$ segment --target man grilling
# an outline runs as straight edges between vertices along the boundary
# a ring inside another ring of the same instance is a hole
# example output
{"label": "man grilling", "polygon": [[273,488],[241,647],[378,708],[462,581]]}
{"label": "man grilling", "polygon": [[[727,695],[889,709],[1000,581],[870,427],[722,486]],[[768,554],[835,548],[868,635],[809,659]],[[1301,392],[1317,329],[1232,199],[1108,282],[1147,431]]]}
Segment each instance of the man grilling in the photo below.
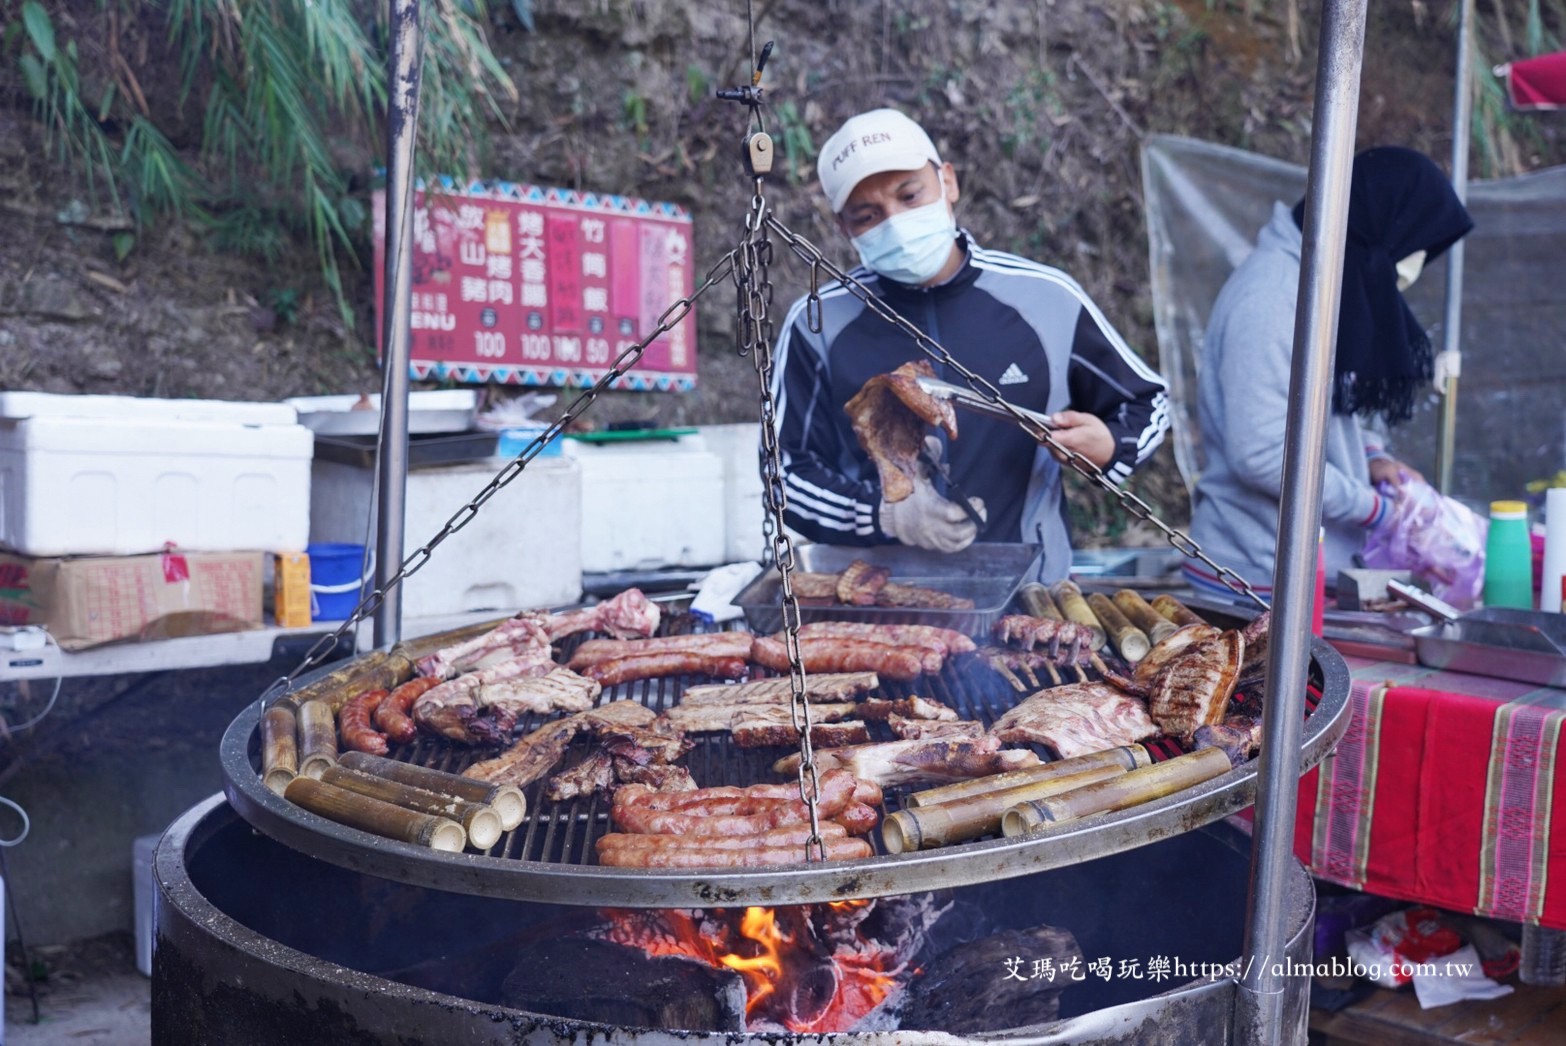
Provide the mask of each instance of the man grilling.
{"label": "man grilling", "polygon": [[[920,126],[898,110],[878,109],[853,116],[826,142],[817,160],[822,190],[863,264],[851,272],[893,310],[947,349],[954,358],[996,386],[1009,402],[1048,415],[1061,445],[1088,458],[1118,484],[1153,453],[1168,427],[1165,383],[1126,344],[1076,282],[1059,270],[1007,253],[985,249],[955,223],[953,207],[961,197],[957,177]],[[976,540],[1041,544],[1046,580],[1067,576],[1071,555],[1059,462],[1028,434],[1007,420],[963,414],[957,439],[936,441],[935,467],[916,477],[912,495],[889,503],[883,496],[877,474],[853,434],[843,405],[871,378],[924,355],[910,335],[879,318],[839,283],[821,288],[822,332],[810,331],[804,297],[792,306],[778,341],[774,382],[789,525],[813,541],[861,546],[895,542],[943,552],[957,552]],[[962,385],[962,377],[937,364],[936,377]],[[970,501],[973,513],[958,502],[955,490]]]}

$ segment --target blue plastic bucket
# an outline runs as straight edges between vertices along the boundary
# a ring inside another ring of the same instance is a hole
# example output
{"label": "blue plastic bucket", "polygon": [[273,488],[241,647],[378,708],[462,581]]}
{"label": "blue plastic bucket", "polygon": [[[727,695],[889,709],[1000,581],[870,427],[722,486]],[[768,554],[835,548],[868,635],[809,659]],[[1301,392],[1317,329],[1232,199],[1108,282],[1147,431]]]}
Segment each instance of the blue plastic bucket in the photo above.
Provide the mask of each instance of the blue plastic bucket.
{"label": "blue plastic bucket", "polygon": [[361,575],[361,569],[368,571],[372,568],[365,564],[365,547],[359,544],[345,543],[311,543],[305,548],[310,562],[312,620],[345,620],[360,602],[360,591],[369,574]]}

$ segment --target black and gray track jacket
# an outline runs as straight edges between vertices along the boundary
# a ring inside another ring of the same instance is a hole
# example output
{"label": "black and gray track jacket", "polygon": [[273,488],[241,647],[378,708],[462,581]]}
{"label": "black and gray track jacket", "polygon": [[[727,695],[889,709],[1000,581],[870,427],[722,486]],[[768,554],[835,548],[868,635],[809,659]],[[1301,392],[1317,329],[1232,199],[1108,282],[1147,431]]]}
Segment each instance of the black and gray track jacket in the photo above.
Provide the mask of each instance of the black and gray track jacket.
{"label": "black and gray track jacket", "polygon": [[[966,263],[951,280],[930,289],[897,284],[860,266],[850,274],[1019,406],[1046,413],[1069,409],[1095,414],[1107,424],[1117,448],[1105,474],[1119,484],[1160,445],[1169,422],[1165,382],[1132,351],[1076,282],[1060,271],[1011,254],[980,248],[965,231]],[[854,437],[843,406],[869,378],[923,355],[911,337],[878,317],[838,282],[821,289],[822,332],[810,332],[803,297],[791,307],[776,348],[774,383],[789,525],[810,540],[834,544],[870,545],[890,542],[879,526],[880,486],[876,471]],[[983,497],[989,514],[977,540],[1042,544],[1045,580],[1065,577],[1070,567],[1070,541],[1062,504],[1060,467],[1042,446],[1010,422],[959,412],[959,437],[946,448],[952,479],[965,495]],[[936,363],[937,377],[961,385],[964,379]]]}

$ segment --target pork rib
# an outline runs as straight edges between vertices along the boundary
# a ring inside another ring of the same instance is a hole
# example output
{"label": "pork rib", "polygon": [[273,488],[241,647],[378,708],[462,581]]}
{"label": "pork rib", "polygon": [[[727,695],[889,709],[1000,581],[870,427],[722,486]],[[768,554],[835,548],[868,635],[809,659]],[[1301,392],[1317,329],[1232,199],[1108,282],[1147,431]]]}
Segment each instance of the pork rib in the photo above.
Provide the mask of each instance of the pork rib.
{"label": "pork rib", "polygon": [[927,360],[919,359],[903,364],[890,373],[873,376],[844,406],[857,440],[879,472],[883,499],[894,503],[910,497],[921,468],[919,461],[926,425],[938,426],[950,439],[957,436],[955,410],[949,402],[936,399],[917,385],[917,377],[934,378],[934,369]]}

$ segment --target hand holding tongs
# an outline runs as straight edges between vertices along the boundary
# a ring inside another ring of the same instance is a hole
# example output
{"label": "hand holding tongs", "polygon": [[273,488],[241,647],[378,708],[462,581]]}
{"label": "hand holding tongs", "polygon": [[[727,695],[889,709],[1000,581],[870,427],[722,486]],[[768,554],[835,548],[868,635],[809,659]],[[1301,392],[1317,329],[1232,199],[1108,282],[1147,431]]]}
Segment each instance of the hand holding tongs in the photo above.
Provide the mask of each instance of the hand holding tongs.
{"label": "hand holding tongs", "polygon": [[1011,410],[987,399],[972,389],[933,378],[920,376],[915,379],[920,389],[937,399],[949,401],[954,405],[974,412],[1018,423],[1018,418],[1012,411],[1048,430],[1055,428],[1047,415],[1008,403]]}

